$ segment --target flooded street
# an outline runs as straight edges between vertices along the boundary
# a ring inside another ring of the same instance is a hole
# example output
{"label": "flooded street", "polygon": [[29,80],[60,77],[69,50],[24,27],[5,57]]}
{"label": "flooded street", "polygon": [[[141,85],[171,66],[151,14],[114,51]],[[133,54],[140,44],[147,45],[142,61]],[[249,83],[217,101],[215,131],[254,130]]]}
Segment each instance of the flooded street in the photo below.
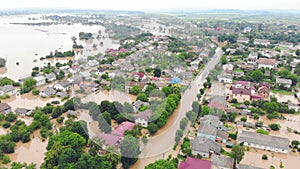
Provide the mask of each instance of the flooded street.
{"label": "flooded street", "polygon": [[27,143],[18,142],[16,145],[15,151],[16,152],[12,154],[8,154],[8,155],[12,161],[21,162],[31,163],[35,163],[37,166],[37,168],[40,168],[40,166],[42,163],[44,158],[44,154],[46,151],[46,147],[48,142],[47,140],[43,142],[42,141],[40,138],[39,130],[36,130],[31,137],[31,141]]}
{"label": "flooded street", "polygon": [[0,135],[5,135],[7,132],[7,130],[3,129],[5,128],[0,127]]}

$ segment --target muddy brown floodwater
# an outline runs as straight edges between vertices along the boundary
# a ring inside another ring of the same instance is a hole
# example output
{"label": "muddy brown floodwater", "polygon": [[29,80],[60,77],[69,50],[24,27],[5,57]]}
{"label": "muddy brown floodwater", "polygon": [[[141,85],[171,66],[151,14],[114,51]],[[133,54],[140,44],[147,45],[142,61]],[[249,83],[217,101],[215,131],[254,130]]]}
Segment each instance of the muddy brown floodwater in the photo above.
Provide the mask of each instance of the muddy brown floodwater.
{"label": "muddy brown floodwater", "polygon": [[61,100],[58,98],[41,98],[41,97],[37,95],[35,96],[30,93],[25,93],[27,94],[12,96],[11,98],[4,100],[2,100],[3,103],[7,103],[11,106],[13,111],[17,108],[23,108],[34,109],[37,107],[42,107],[46,105],[48,103],[55,100]]}
{"label": "muddy brown floodwater", "polygon": [[[246,164],[254,166],[261,167],[265,169],[269,169],[272,164],[276,169],[279,168],[280,164],[280,161],[282,161],[282,163],[285,169],[297,169],[299,164],[299,155],[300,154],[291,152],[290,154],[284,154],[268,152],[268,151],[259,150],[251,148],[250,151],[246,151],[243,159],[241,162],[242,164]],[[268,156],[268,160],[262,160],[262,155],[265,154]]]}
{"label": "muddy brown floodwater", "polygon": [[[300,142],[300,135],[292,132],[289,132],[287,129],[288,127],[292,129],[292,131],[295,130],[300,131],[300,115],[287,114],[283,114],[284,117],[286,117],[286,120],[282,120],[274,119],[270,120],[265,117],[267,116],[260,117],[260,121],[263,121],[264,126],[268,126],[270,124],[280,124],[281,128],[279,131],[269,131],[270,135],[275,135],[277,136],[289,138],[290,141],[295,140],[299,140]],[[247,121],[255,123],[257,121],[253,119],[248,117],[248,119]],[[250,130],[255,132],[256,131],[252,129],[248,129]],[[240,117],[236,118],[239,119],[239,118]]]}
{"label": "muddy brown floodwater", "polygon": [[18,142],[16,145],[15,152],[16,153],[10,154],[7,155],[10,157],[11,161],[20,162],[26,162],[27,164],[34,163],[38,166],[36,167],[39,168],[42,163],[44,159],[44,155],[46,151],[46,147],[48,142],[48,140],[47,140],[43,142],[41,139],[40,135],[39,130],[37,130],[32,134],[31,139],[31,141],[27,143]]}

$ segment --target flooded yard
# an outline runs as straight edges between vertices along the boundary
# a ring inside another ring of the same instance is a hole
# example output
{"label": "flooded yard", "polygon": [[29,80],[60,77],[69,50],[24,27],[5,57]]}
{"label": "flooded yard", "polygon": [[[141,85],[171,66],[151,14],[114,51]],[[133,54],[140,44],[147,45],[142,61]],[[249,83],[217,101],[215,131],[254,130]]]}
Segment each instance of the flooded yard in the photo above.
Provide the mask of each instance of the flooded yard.
{"label": "flooded yard", "polygon": [[41,97],[37,95],[35,96],[30,93],[28,93],[21,95],[13,96],[10,98],[2,101],[3,103],[7,103],[11,106],[13,111],[17,108],[21,108],[34,109],[37,107],[42,107],[46,105],[46,104],[55,100],[61,100],[58,98],[41,98]]}
{"label": "flooded yard", "polygon": [[[280,168],[280,161],[282,161],[282,163],[285,169],[296,169],[299,164],[298,165],[299,159],[299,155],[300,154],[291,152],[290,154],[282,154],[269,152],[267,151],[259,150],[252,148],[251,147],[250,151],[246,151],[243,159],[241,162],[242,164],[246,164],[254,166],[261,167],[267,169],[269,169],[272,164],[275,168]],[[268,160],[262,160],[262,155],[265,154],[268,156]]]}
{"label": "flooded yard", "polygon": [[100,91],[97,93],[92,93],[87,96],[81,100],[84,102],[93,101],[99,104],[103,101],[106,100],[113,102],[113,101],[117,101],[123,104],[126,102],[131,103],[134,101],[135,101],[135,97],[133,97],[126,93],[115,90],[113,90],[109,92],[104,91]]}
{"label": "flooded yard", "polygon": [[88,110],[77,110],[79,111],[79,115],[78,120],[82,120],[86,122],[87,122],[88,133],[90,137],[90,138],[94,136],[98,133],[100,132],[100,130],[98,126],[98,121],[94,121],[90,115],[89,116]]}
{"label": "flooded yard", "polygon": [[270,96],[273,96],[277,98],[278,100],[278,102],[290,102],[294,104],[298,104],[298,102],[297,98],[294,97],[294,95],[285,95],[274,93],[273,94],[271,91]]}
{"label": "flooded yard", "polygon": [[5,135],[7,132],[7,130],[1,127],[0,128],[0,135]]}
{"label": "flooded yard", "polygon": [[43,142],[42,141],[40,138],[39,130],[36,130],[33,134],[30,142],[26,143],[19,142],[16,144],[15,153],[7,155],[10,157],[11,161],[19,162],[34,163],[38,166],[36,167],[39,168],[42,163],[44,158],[44,154],[46,151],[46,147],[48,142],[47,140]]}

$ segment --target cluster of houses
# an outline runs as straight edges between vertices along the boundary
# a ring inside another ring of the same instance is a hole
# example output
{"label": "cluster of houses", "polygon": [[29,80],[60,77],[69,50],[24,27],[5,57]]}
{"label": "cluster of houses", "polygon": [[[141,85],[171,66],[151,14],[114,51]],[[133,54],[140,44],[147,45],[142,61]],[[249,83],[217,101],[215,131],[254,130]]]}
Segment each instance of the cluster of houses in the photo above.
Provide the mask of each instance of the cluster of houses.
{"label": "cluster of houses", "polygon": [[5,115],[11,112],[15,113],[16,114],[20,115],[21,116],[30,116],[32,114],[32,110],[31,109],[21,108],[17,108],[13,111],[12,111],[12,107],[9,104],[5,103],[0,103],[0,114],[4,114]]}

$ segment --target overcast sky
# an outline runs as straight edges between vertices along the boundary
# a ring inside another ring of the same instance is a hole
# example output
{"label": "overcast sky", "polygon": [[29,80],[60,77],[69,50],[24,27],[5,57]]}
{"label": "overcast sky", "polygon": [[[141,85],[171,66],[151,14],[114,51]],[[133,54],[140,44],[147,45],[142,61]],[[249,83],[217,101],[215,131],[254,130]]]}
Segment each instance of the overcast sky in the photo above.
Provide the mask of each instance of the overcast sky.
{"label": "overcast sky", "polygon": [[21,8],[65,8],[88,9],[102,9],[125,10],[148,10],[170,8],[196,8],[207,9],[205,8],[213,9],[217,8],[222,9],[286,9],[296,9],[300,10],[300,0],[0,0],[0,9]]}

